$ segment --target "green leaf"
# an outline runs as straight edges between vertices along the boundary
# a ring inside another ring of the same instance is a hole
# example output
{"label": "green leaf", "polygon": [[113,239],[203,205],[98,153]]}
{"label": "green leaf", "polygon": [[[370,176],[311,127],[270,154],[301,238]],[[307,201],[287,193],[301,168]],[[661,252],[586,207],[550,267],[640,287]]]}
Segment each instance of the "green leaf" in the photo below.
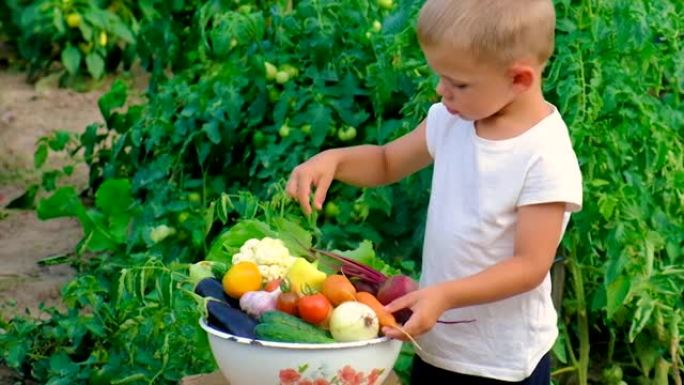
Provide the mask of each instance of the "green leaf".
{"label": "green leaf", "polygon": [[61,217],[82,217],[85,213],[85,209],[76,192],[73,186],[67,186],[59,189],[49,197],[44,199],[39,202],[37,210],[37,215],[39,219],[44,220]]}
{"label": "green leaf", "polygon": [[35,199],[38,188],[38,185],[32,185],[20,196],[14,199],[9,203],[7,204],[6,208],[11,209],[30,209],[34,207]]}
{"label": "green leaf", "polygon": [[129,179],[111,179],[106,181],[100,186],[95,195],[95,203],[96,207],[106,214],[111,215],[119,214],[127,211],[133,203],[133,199],[131,193],[131,185]]}
{"label": "green leaf", "polygon": [[39,143],[37,148],[34,154],[34,166],[36,169],[40,169],[44,164],[47,159],[48,153],[48,146],[46,142],[41,140]]}
{"label": "green leaf", "polygon": [[50,137],[48,141],[49,146],[51,150],[56,151],[60,151],[64,150],[67,144],[71,138],[73,134],[65,131],[55,131]]}
{"label": "green leaf", "polygon": [[284,218],[279,217],[272,220],[279,239],[281,239],[292,255],[297,256],[305,256],[309,254],[309,250],[312,246],[312,235],[300,226],[293,222]]}
{"label": "green leaf", "polygon": [[30,338],[24,339],[11,341],[6,347],[7,351],[2,354],[3,357],[6,361],[7,365],[13,368],[20,368],[21,364],[23,363],[25,358],[28,353],[30,346]]}
{"label": "green leaf", "polygon": [[130,44],[135,44],[135,38],[133,34],[127,25],[118,20],[111,25],[111,32],[122,40]]}
{"label": "green leaf", "polygon": [[103,59],[98,53],[92,52],[86,56],[86,66],[90,74],[96,79],[101,78],[104,73],[104,68],[105,64]]}
{"label": "green leaf", "polygon": [[79,49],[69,44],[61,53],[61,60],[63,64],[66,69],[71,75],[75,75],[78,71],[80,66],[81,60],[81,53]]}
{"label": "green leaf", "polygon": [[312,144],[317,147],[322,145],[329,132],[333,122],[331,109],[319,103],[312,103],[308,109],[311,121],[312,129]]}
{"label": "green leaf", "polygon": [[71,360],[66,353],[61,352],[56,354],[51,355],[49,360],[50,364],[50,368],[51,372],[55,373],[59,377],[72,375],[78,372],[78,366],[73,362]]}
{"label": "green leaf", "polygon": [[629,341],[633,343],[636,337],[644,328],[647,324],[651,317],[655,308],[655,303],[651,298],[647,297],[641,297],[637,303],[637,309],[634,315],[629,331]]}
{"label": "green leaf", "polygon": [[256,220],[244,220],[239,222],[228,230],[219,235],[213,242],[205,259],[212,261],[224,262],[230,265],[232,262],[232,255],[248,240],[252,238],[256,238],[260,239],[267,236],[270,237],[278,238],[278,234],[269,227],[266,223]]}
{"label": "green leaf", "polygon": [[392,275],[401,273],[400,270],[391,266],[378,257],[376,255],[373,244],[370,240],[363,240],[356,249],[343,251],[335,250],[336,253],[352,259],[376,270],[386,275]]}
{"label": "green leaf", "polygon": [[622,275],[606,287],[607,301],[606,309],[608,318],[611,318],[615,313],[618,310],[625,305],[625,301],[630,291],[631,285],[631,281],[627,276]]}
{"label": "green leaf", "polygon": [[87,23],[80,23],[79,28],[80,30],[84,41],[89,42],[93,41],[93,30],[91,26]]}
{"label": "green leaf", "polygon": [[101,97],[98,99],[98,105],[103,116],[108,120],[111,116],[112,110],[124,106],[126,101],[128,88],[119,78],[112,85],[111,89]]}
{"label": "green leaf", "polygon": [[222,193],[218,201],[218,203],[215,207],[215,213],[217,218],[224,224],[227,222],[229,213],[232,207],[232,203],[229,195],[225,193]]}
{"label": "green leaf", "polygon": [[221,134],[216,119],[202,125],[202,129],[207,135],[210,141],[215,144],[219,144],[221,141]]}

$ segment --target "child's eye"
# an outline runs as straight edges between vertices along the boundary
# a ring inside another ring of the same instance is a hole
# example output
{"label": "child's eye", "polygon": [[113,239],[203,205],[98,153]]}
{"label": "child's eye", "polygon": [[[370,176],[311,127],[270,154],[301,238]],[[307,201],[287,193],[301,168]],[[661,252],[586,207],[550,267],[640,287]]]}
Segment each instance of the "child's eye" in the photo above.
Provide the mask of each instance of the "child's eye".
{"label": "child's eye", "polygon": [[468,86],[468,84],[457,82],[449,79],[445,79],[447,83],[451,88],[455,88],[461,90],[466,89]]}

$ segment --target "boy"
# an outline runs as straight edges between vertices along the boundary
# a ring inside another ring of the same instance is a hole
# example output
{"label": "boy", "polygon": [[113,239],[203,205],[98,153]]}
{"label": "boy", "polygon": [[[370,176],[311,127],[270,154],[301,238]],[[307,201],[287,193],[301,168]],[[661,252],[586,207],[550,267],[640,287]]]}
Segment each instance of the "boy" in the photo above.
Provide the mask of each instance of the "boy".
{"label": "boy", "polygon": [[[414,313],[404,326],[406,331],[417,338],[424,351],[418,351],[413,365],[412,384],[426,384],[429,377],[437,376],[436,384],[550,384],[549,352],[557,336],[557,316],[552,303],[549,271],[571,213],[582,208],[581,174],[565,124],[556,108],[544,100],[541,83],[543,69],[554,48],[555,12],[551,0],[427,0],[420,12],[417,29],[419,41],[429,66],[441,77],[437,89],[442,101],[431,106],[425,120],[413,131],[384,146],[365,145],[324,151],[294,169],[288,182],[287,192],[299,201],[306,214],[311,212],[310,193],[314,185],[313,205],[320,210],[332,179],[363,187],[387,185],[434,163],[433,178],[424,241],[420,288],[386,306],[390,312],[409,307]],[[388,329],[382,332],[393,338],[403,338],[397,331]],[[447,321],[475,319],[475,322],[455,325]]]}

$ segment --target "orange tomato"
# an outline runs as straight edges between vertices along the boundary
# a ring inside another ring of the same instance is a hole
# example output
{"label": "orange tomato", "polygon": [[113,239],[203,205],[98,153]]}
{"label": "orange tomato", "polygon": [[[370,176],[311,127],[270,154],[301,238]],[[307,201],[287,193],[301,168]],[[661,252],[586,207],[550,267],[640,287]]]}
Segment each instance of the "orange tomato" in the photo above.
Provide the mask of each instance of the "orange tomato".
{"label": "orange tomato", "polygon": [[262,276],[256,264],[248,261],[243,261],[231,266],[224,276],[222,282],[224,290],[230,297],[238,299],[245,293],[249,291],[255,291],[261,289]]}

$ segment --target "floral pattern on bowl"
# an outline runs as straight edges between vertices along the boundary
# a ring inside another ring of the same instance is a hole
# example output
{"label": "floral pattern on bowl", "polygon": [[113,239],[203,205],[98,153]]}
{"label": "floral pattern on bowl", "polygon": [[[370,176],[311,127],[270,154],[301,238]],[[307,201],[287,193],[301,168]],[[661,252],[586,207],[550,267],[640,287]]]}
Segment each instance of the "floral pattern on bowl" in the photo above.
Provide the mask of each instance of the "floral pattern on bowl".
{"label": "floral pattern on bowl", "polygon": [[346,365],[330,378],[330,374],[319,368],[319,370],[307,372],[309,365],[302,365],[296,369],[290,368],[280,370],[279,375],[279,381],[278,385],[379,385],[378,380],[384,369],[375,368],[367,374],[365,372],[356,370],[350,365]]}

